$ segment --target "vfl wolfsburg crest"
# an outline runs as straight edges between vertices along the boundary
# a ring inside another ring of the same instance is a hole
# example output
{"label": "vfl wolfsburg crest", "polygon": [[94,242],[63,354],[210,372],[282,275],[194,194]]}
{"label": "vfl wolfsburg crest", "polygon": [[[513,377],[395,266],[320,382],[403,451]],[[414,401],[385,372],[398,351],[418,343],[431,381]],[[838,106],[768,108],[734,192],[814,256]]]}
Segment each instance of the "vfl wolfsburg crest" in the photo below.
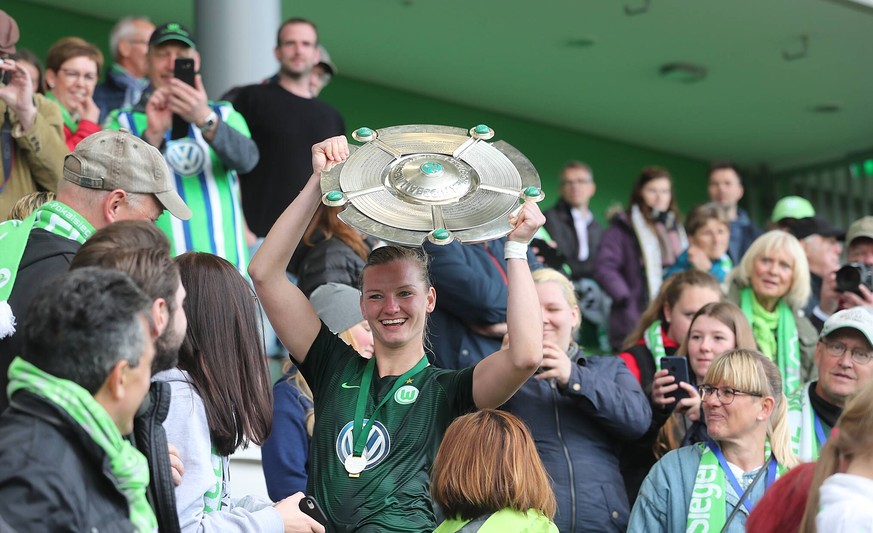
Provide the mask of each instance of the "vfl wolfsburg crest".
{"label": "vfl wolfsburg crest", "polygon": [[174,172],[182,176],[187,176],[196,175],[202,172],[207,160],[207,155],[200,145],[195,140],[183,138],[178,140],[167,142],[166,159],[169,165]]}
{"label": "vfl wolfsburg crest", "polygon": [[405,405],[415,402],[419,394],[419,389],[411,385],[405,385],[397,390],[394,396],[394,399],[398,404]]}
{"label": "vfl wolfsburg crest", "polygon": [[[375,467],[382,462],[387,456],[390,450],[390,437],[388,432],[384,425],[378,421],[375,421],[370,430],[362,456],[366,463],[364,470],[369,470]],[[350,421],[342,428],[337,439],[336,446],[336,452],[341,464],[345,464],[346,458],[352,454],[354,443],[353,444],[352,428],[355,421]],[[363,423],[366,424],[369,420],[364,418]]]}

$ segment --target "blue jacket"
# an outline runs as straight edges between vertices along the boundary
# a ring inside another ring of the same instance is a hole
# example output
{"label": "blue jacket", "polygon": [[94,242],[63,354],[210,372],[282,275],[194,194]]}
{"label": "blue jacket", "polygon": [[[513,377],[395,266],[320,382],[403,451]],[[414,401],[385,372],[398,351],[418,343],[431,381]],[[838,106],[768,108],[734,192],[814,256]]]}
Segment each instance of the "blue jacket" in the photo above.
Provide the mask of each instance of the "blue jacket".
{"label": "blue jacket", "polygon": [[[447,245],[435,245],[425,240],[424,248],[429,257],[431,281],[437,292],[436,306],[430,317],[428,336],[431,345],[430,358],[439,368],[458,369],[472,366],[500,348],[502,337],[488,337],[475,333],[467,324],[490,325],[506,322],[507,288],[504,252],[505,238],[483,243],[462,245],[457,240]],[[532,270],[542,267],[529,250],[528,260]]]}
{"label": "blue jacket", "polygon": [[[628,528],[628,533],[686,532],[686,527],[690,501],[704,445],[701,443],[674,450],[666,454],[653,468],[643,483],[637,500],[632,511]],[[742,506],[727,530],[728,533],[745,533],[745,524],[748,518],[748,511]],[[725,519],[729,516],[740,500],[727,482],[725,493],[726,506]],[[753,506],[762,498],[766,487],[765,480],[761,479],[754,487],[750,496]],[[745,486],[752,480],[742,479],[741,483]]]}
{"label": "blue jacket", "polygon": [[625,531],[628,522],[629,506],[619,467],[619,455],[622,443],[634,441],[644,434],[649,427],[651,416],[649,402],[636,379],[620,359],[613,357],[584,357],[574,344],[568,354],[573,362],[570,379],[565,391],[557,387],[554,380],[529,379],[503,407],[524,420],[530,429],[540,455],[553,482],[559,509],[554,520],[560,532],[591,531]]}
{"label": "blue jacket", "polygon": [[763,234],[762,230],[752,222],[747,212],[741,208],[737,208],[737,218],[730,223],[730,236],[728,253],[735,264],[739,264],[742,257],[753,241]]}
{"label": "blue jacket", "polygon": [[310,437],[306,427],[306,412],[314,407],[312,402],[302,394],[297,386],[290,379],[296,369],[285,374],[274,384],[273,391],[274,398],[272,431],[261,447],[262,465],[269,497],[277,502],[297,492],[305,492],[308,478]]}

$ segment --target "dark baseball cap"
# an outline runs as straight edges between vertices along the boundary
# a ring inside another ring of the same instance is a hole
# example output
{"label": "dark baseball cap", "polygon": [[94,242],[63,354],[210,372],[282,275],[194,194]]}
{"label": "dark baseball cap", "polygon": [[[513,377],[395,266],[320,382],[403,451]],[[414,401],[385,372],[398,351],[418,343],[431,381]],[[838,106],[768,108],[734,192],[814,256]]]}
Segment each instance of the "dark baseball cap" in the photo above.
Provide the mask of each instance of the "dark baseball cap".
{"label": "dark baseball cap", "polygon": [[820,217],[815,216],[811,217],[801,218],[792,222],[789,226],[789,232],[798,239],[803,239],[812,235],[819,235],[823,237],[833,237],[839,240],[843,240],[846,236],[844,231],[832,225],[827,221]]}
{"label": "dark baseball cap", "polygon": [[156,27],[149,40],[149,47],[171,41],[178,41],[196,50],[196,43],[190,30],[181,24],[174,22],[167,22]]}

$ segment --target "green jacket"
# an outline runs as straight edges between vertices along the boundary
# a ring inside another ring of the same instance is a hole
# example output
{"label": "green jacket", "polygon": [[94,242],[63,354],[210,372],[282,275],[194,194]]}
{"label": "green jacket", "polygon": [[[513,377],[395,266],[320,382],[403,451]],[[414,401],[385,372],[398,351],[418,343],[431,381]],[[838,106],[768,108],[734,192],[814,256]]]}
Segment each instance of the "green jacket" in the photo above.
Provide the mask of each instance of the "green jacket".
{"label": "green jacket", "polygon": [[[511,509],[503,509],[491,515],[488,519],[477,531],[481,533],[558,533],[558,529],[553,522],[539,511],[531,509],[524,513]],[[438,526],[434,533],[456,533],[471,520],[453,519],[447,519]]]}

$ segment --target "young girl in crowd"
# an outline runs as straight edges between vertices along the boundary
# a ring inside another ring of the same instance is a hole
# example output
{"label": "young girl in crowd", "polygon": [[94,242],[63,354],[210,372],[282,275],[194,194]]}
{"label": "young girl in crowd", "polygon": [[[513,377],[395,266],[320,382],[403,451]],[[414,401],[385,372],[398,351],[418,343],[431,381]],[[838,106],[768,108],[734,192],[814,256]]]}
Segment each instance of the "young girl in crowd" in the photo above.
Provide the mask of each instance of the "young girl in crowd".
{"label": "young girl in crowd", "polygon": [[[673,264],[678,256],[688,245],[684,229],[678,221],[679,213],[672,192],[672,178],[664,168],[649,167],[644,169],[634,185],[626,211],[614,217],[605,233],[598,249],[595,279],[612,299],[609,324],[609,340],[613,348],[618,350],[622,342],[638,321],[647,303],[655,298],[662,282],[664,269]],[[642,276],[639,265],[643,265]]]}
{"label": "young girl in crowd", "polygon": [[433,533],[479,532],[486,533],[558,533],[559,529],[551,520],[555,513],[556,505],[549,477],[538,454],[531,435],[523,422],[512,414],[492,409],[484,409],[455,419],[448,428],[434,461],[431,490],[434,501],[438,503],[448,517]]}
{"label": "young girl in crowd", "polygon": [[[269,496],[275,502],[297,492],[305,492],[309,469],[309,450],[314,424],[313,392],[297,368],[289,360],[285,367],[283,377],[274,384],[273,430],[262,446],[262,465]],[[336,283],[328,283],[317,288],[310,297],[311,304],[327,327],[366,359],[372,356],[373,338],[368,324],[363,318],[360,308],[360,291],[349,286]]]}
{"label": "young girl in crowd", "polygon": [[[718,280],[706,272],[695,270],[688,270],[666,280],[659,293],[643,315],[634,331],[628,336],[626,350],[618,355],[625,363],[630,371],[639,381],[647,396],[651,394],[651,388],[655,373],[660,369],[660,361],[663,356],[675,354],[676,350],[685,339],[692,317],[700,308],[709,303],[721,301],[722,295]],[[651,425],[648,432],[637,441],[622,447],[621,466],[629,501],[632,505],[642,481],[656,460],[652,448],[659,429],[670,415],[670,411],[653,404]]]}
{"label": "young girl in crowd", "polygon": [[168,441],[176,446],[184,466],[182,482],[176,489],[177,509],[181,531],[240,531],[283,532],[286,525],[310,521],[296,507],[301,495],[281,501],[275,505],[250,498],[232,502],[229,497],[229,454],[250,441],[261,444],[270,432],[272,407],[267,364],[259,334],[258,313],[250,286],[231,263],[211,254],[191,252],[177,258],[182,284],[187,293],[184,308],[188,323],[187,333],[180,349],[178,367],[155,375],[153,379],[169,383],[172,393],[169,412],[164,423]]}
{"label": "young girl in crowd", "polygon": [[710,273],[717,278],[720,282],[724,282],[733,265],[728,253],[728,249],[730,241],[730,224],[727,208],[715,202],[711,202],[696,206],[691,211],[685,221],[685,226],[689,239],[689,246],[680,254],[675,263],[666,270],[664,277],[666,278],[675,274],[692,268]]}
{"label": "young girl in crowd", "polygon": [[[702,405],[698,389],[712,361],[721,354],[729,350],[739,349],[754,350],[756,346],[748,321],[736,305],[724,302],[706,304],[695,314],[685,339],[677,351],[677,355],[686,355],[688,363],[690,383],[682,382],[676,384],[665,368],[656,372],[652,390],[652,400],[655,405],[673,412],[661,429],[655,444],[655,454],[658,459],[669,451],[686,445],[704,441],[708,438],[705,421],[702,415]],[[677,403],[670,395],[680,387],[688,396]]]}
{"label": "young girl in crowd", "polygon": [[424,355],[425,323],[436,302],[436,292],[428,281],[427,264],[418,251],[391,245],[372,251],[362,272],[362,312],[374,336],[374,355],[368,361],[324,327],[301,291],[286,279],[285,268],[321,198],[319,182],[322,169],[345,160],[350,152],[344,137],[335,137],[313,146],[313,173],[305,187],[272,228],[248,268],[263,306],[282,343],[287,346],[314,393],[315,417],[307,492],[318,500],[327,515],[329,530],[369,532],[432,530],[436,525],[429,494],[428,474],[443,434],[453,419],[474,408],[496,407],[504,403],[537,368],[542,358],[542,323],[535,289],[526,258],[527,244],[545,220],[535,203],[527,201],[519,208],[506,250],[508,286],[507,324],[512,343],[471,368],[456,371],[431,368]]}
{"label": "young girl in crowd", "polygon": [[533,435],[540,455],[553,482],[558,503],[558,512],[554,519],[560,531],[622,531],[626,529],[629,510],[625,488],[619,469],[619,451],[622,445],[632,442],[645,433],[651,421],[649,402],[636,380],[621,361],[614,357],[586,357],[573,339],[581,317],[573,285],[564,275],[552,269],[541,269],[533,273],[543,317],[543,360],[538,373],[527,381],[503,407],[523,419]]}
{"label": "young girl in crowd", "polygon": [[873,528],[873,384],[868,384],[846,406],[818,459],[812,484],[809,490],[806,510],[800,531],[804,533],[826,532],[831,533],[851,533],[869,531]]}

